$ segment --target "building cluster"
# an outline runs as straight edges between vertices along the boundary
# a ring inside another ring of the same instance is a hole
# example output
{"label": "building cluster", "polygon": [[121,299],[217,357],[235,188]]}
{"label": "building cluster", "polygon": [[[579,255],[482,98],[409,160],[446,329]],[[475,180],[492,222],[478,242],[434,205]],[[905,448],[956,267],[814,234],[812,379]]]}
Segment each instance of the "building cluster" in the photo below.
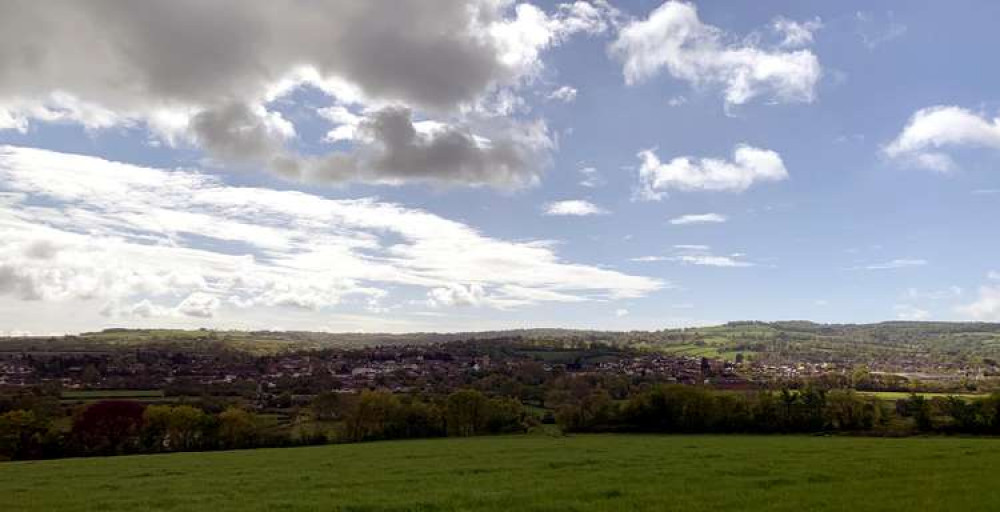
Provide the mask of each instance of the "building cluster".
{"label": "building cluster", "polygon": [[66,389],[160,389],[182,395],[199,393],[199,388],[212,387],[214,391],[243,396],[286,393],[306,396],[327,391],[351,392],[378,388],[400,392],[417,391],[448,391],[472,384],[477,379],[490,374],[516,375],[528,369],[551,377],[563,373],[587,375],[613,375],[635,380],[650,380],[688,384],[705,384],[723,388],[750,387],[760,383],[819,378],[838,379],[854,387],[863,384],[876,390],[903,387],[906,380],[937,381],[979,380],[997,374],[996,362],[989,360],[978,366],[905,359],[895,360],[876,359],[861,367],[855,363],[778,360],[774,358],[746,359],[736,363],[725,360],[648,351],[609,349],[553,349],[498,343],[452,342],[439,344],[297,351],[268,355],[255,355],[234,350],[184,350],[164,348],[115,349],[104,351],[0,352],[0,387],[53,385]]}
{"label": "building cluster", "polygon": [[91,388],[118,389],[165,389],[201,386],[233,387],[234,392],[278,392],[286,390],[302,395],[331,390],[349,392],[365,389],[382,388],[400,392],[443,390],[461,387],[488,373],[515,374],[524,365],[550,375],[558,373],[618,375],[633,378],[648,378],[685,384],[732,384],[744,381],[731,363],[697,357],[673,356],[655,352],[620,352],[591,359],[585,357],[562,362],[538,358],[534,352],[476,350],[463,346],[458,349],[444,345],[428,345],[344,350],[326,350],[259,356],[236,353],[195,353],[148,349],[86,353],[64,352],[38,353],[0,352],[0,386],[31,386],[54,384],[66,389]]}

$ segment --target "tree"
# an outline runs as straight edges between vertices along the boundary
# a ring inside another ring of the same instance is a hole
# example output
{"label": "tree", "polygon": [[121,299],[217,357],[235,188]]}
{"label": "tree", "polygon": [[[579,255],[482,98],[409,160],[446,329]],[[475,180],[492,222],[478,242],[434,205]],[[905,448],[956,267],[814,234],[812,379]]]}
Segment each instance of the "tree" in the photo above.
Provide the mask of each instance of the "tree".
{"label": "tree", "polygon": [[879,410],[876,398],[866,400],[858,395],[854,390],[832,390],[827,395],[827,412],[831,426],[838,430],[854,430],[871,429],[879,417]]}
{"label": "tree", "polygon": [[14,410],[0,415],[0,460],[7,459],[22,459],[35,457],[39,455],[42,442],[42,437],[49,429],[48,422],[36,416],[34,412],[25,410]]}
{"label": "tree", "polygon": [[970,403],[960,397],[950,396],[943,401],[942,406],[943,412],[952,417],[952,422],[951,429],[959,432],[968,433],[976,433],[985,430],[988,422],[982,413],[983,411],[980,404],[976,403]]}
{"label": "tree", "polygon": [[486,430],[490,433],[512,433],[524,430],[524,421],[525,415],[524,410],[520,402],[514,399],[503,397],[489,400],[489,417]]}
{"label": "tree", "polygon": [[128,453],[137,450],[139,446],[139,436],[143,423],[144,406],[138,402],[119,400],[106,400],[90,405],[74,418],[72,429],[72,437],[80,451],[87,453],[108,454]]}
{"label": "tree", "polygon": [[199,448],[203,440],[209,417],[202,410],[188,405],[179,405],[171,409],[169,419],[168,435],[174,448],[178,450],[190,450]]}
{"label": "tree", "polygon": [[930,402],[920,395],[913,394],[908,398],[902,401],[902,412],[908,416],[913,417],[917,429],[921,431],[928,431],[933,430],[932,411]]}
{"label": "tree", "polygon": [[219,442],[222,448],[243,448],[255,446],[259,437],[259,422],[257,417],[252,413],[241,408],[230,406],[218,416],[219,423],[218,434]]}
{"label": "tree", "polygon": [[161,451],[169,448],[169,444],[167,439],[170,422],[170,416],[172,407],[168,405],[150,405],[145,409],[143,418],[142,443],[146,450],[157,451]]}
{"label": "tree", "polygon": [[390,438],[394,436],[402,406],[398,398],[390,393],[382,391],[364,391],[351,411],[347,416],[344,426],[345,438],[351,441],[360,441]]}
{"label": "tree", "polygon": [[147,408],[143,417],[144,421],[144,426],[142,434],[143,444],[154,451],[165,450],[172,451],[197,449],[202,447],[210,436],[206,435],[212,425],[212,418],[200,409],[188,405],[170,406],[159,406],[155,405]]}
{"label": "tree", "polygon": [[559,407],[556,416],[556,421],[567,431],[578,431],[599,430],[608,426],[615,418],[614,404],[607,392],[602,389],[596,389],[577,404],[566,404]]}
{"label": "tree", "polygon": [[437,437],[447,435],[443,412],[436,404],[418,401],[414,401],[403,406],[400,419],[403,427],[402,437],[411,438]]}
{"label": "tree", "polygon": [[485,432],[490,418],[490,401],[481,393],[474,390],[460,390],[449,395],[446,402],[446,422],[449,435],[462,436],[472,436]]}
{"label": "tree", "polygon": [[314,416],[317,420],[328,421],[340,419],[343,413],[344,404],[340,393],[327,392],[317,395],[312,401],[310,406]]}

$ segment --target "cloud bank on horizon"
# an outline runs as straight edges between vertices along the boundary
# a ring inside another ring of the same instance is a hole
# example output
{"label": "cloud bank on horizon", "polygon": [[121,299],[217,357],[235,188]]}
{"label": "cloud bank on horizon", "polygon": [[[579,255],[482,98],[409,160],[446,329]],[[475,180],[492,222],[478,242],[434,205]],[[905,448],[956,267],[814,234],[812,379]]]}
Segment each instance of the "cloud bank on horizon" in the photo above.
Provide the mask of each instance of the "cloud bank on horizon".
{"label": "cloud bank on horizon", "polygon": [[[999,237],[990,235],[1000,177],[999,73],[962,57],[998,43],[985,13],[944,8],[873,11],[869,4],[719,6],[671,0],[656,5],[599,0],[535,3],[510,0],[380,0],[365,2],[184,1],[144,3],[13,0],[0,5],[0,301],[0,332],[69,332],[121,324],[350,330],[444,330],[551,325],[605,328],[653,328],[749,318],[871,321],[889,318],[1000,321]],[[907,293],[957,289],[977,293]],[[941,44],[938,33],[961,34]]]}

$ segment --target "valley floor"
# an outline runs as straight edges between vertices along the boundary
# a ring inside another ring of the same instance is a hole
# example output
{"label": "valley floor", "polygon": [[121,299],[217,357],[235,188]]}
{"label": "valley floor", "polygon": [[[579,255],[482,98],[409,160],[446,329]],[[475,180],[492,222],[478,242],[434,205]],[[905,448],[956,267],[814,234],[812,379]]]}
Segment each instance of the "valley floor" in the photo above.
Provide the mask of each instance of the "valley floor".
{"label": "valley floor", "polygon": [[1000,510],[1000,489],[995,478],[1000,472],[1000,439],[966,438],[912,438],[898,439],[785,436],[719,436],[581,435],[562,437],[520,436],[385,442],[314,447],[27,462],[0,463],[0,494],[5,511],[58,511],[206,510],[211,512],[280,510],[327,511],[619,511],[850,511],[903,510],[907,511]]}

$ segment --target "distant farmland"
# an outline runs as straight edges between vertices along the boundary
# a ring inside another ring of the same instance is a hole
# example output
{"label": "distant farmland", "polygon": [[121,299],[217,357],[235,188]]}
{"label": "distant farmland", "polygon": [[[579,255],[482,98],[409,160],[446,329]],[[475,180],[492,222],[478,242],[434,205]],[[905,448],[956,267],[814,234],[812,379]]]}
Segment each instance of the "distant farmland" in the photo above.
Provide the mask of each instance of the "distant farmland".
{"label": "distant farmland", "polygon": [[675,436],[597,435],[554,437],[525,436],[407,441],[297,448],[9,463],[0,464],[0,493],[4,498],[4,511],[45,511],[206,510],[215,512],[279,510],[410,511],[494,510],[559,511],[666,510],[689,511],[842,511],[907,510],[911,511],[996,510],[1000,501],[996,477],[1000,468],[1000,439],[920,438],[897,439],[778,436]]}

